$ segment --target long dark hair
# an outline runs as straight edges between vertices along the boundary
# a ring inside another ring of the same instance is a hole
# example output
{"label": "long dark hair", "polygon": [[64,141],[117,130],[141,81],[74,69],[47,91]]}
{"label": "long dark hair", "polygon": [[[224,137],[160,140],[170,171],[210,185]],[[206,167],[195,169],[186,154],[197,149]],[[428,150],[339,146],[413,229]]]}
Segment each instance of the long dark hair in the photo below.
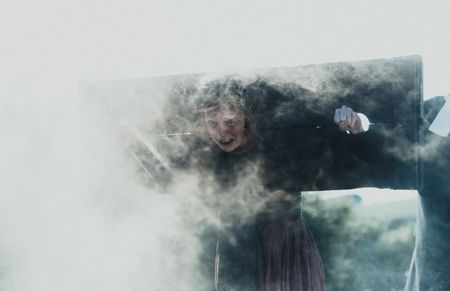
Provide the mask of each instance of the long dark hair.
{"label": "long dark hair", "polygon": [[199,113],[199,121],[198,125],[202,126],[203,112],[208,109],[216,107],[222,104],[227,104],[234,110],[244,113],[245,121],[245,132],[247,141],[242,150],[247,150],[252,148],[261,146],[262,138],[261,132],[263,116],[266,105],[266,96],[268,93],[263,89],[267,87],[266,83],[260,80],[250,80],[243,77],[239,77],[235,75],[228,75],[222,77],[211,79],[207,81],[201,82],[196,95],[196,108]]}

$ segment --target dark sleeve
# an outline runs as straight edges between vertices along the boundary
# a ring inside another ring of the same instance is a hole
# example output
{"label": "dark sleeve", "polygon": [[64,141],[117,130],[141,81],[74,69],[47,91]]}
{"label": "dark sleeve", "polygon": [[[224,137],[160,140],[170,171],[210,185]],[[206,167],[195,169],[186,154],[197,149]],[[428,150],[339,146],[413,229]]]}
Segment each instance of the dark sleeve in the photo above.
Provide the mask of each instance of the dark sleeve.
{"label": "dark sleeve", "polygon": [[363,187],[371,187],[390,188],[392,184],[392,167],[393,161],[389,161],[383,153],[385,138],[378,130],[372,129],[367,132],[357,135],[348,134],[339,130],[334,124],[320,129],[310,127],[306,128],[274,131],[266,140],[270,141],[265,146],[267,160],[270,161],[265,181],[275,181],[267,183],[280,185],[282,180],[287,189],[297,189],[302,191],[319,190],[332,190],[349,189]]}
{"label": "dark sleeve", "polygon": [[388,174],[391,170],[383,154],[383,150],[385,145],[385,138],[377,128],[371,128],[367,132],[356,135],[351,134],[341,131],[336,128],[327,133],[327,137],[329,142],[332,153],[332,158],[331,175],[336,185],[336,189],[348,189],[362,187],[369,187],[390,188],[391,180]]}

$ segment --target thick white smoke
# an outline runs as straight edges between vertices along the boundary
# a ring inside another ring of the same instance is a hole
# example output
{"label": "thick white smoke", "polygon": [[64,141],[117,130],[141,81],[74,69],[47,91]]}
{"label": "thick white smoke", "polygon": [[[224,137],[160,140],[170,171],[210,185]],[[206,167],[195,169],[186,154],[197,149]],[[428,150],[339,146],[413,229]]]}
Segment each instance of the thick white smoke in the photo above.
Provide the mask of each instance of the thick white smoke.
{"label": "thick white smoke", "polygon": [[[6,290],[200,290],[205,286],[201,271],[202,263],[199,259],[203,245],[199,240],[202,231],[198,226],[216,223],[217,213],[207,205],[212,189],[201,187],[198,182],[208,178],[193,172],[177,174],[172,178],[177,182],[166,193],[160,193],[159,189],[146,186],[145,178],[139,170],[140,166],[127,149],[136,138],[132,129],[154,128],[154,123],[164,112],[164,104],[168,94],[164,79],[151,83],[130,81],[122,82],[120,86],[114,86],[114,82],[98,83],[85,92],[86,84],[82,84],[79,97],[77,83],[44,82],[20,84],[21,91],[14,90],[18,84],[10,84],[6,93],[7,114],[2,116],[2,138],[7,142],[2,145],[3,164],[2,175],[6,180],[2,185],[0,211],[1,287]],[[240,184],[232,188],[230,193],[222,193],[226,198],[231,197],[227,206],[231,209],[236,206],[242,211],[255,211],[254,203],[261,191],[254,165],[249,165]],[[288,79],[281,69],[279,79],[272,79],[273,84],[300,80],[316,92],[345,90],[341,88],[323,87],[329,76],[317,68],[312,68],[309,75],[297,75],[295,80]],[[11,91],[18,95],[15,99],[7,98]],[[184,151],[183,144],[178,144],[177,150]]]}
{"label": "thick white smoke", "polygon": [[193,192],[196,187],[195,181],[189,176],[184,177],[182,188],[177,189],[170,195],[157,193],[146,187],[136,177],[135,166],[123,150],[121,143],[105,124],[101,111],[94,112],[89,119],[79,111],[78,84],[21,83],[7,85],[1,95],[8,97],[3,111],[1,117],[1,175],[2,179],[0,197],[0,290],[200,290],[201,277],[196,269],[198,265],[197,259],[198,245],[192,229],[187,228],[180,214],[192,200],[186,193]]}

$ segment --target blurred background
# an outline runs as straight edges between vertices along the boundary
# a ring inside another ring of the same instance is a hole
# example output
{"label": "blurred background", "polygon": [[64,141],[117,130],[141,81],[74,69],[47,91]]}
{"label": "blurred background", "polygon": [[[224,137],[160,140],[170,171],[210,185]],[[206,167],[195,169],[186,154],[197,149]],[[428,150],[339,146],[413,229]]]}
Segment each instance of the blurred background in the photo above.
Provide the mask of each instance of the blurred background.
{"label": "blurred background", "polygon": [[[324,265],[328,290],[403,290],[414,246],[417,199],[413,193],[405,191],[380,189],[361,188],[350,192],[346,191],[339,191],[339,193],[323,192],[310,192],[303,196],[303,213],[317,241]],[[384,198],[388,196],[393,197],[393,200],[370,199],[377,196]]]}

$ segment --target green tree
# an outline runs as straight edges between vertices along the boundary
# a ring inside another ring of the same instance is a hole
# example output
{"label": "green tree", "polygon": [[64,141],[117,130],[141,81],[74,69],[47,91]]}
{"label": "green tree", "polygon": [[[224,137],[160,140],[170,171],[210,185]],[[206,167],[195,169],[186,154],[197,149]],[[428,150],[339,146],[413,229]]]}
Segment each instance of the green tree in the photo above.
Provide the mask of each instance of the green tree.
{"label": "green tree", "polygon": [[404,218],[389,220],[381,220],[367,221],[356,214],[355,207],[359,207],[353,197],[349,197],[324,201],[318,197],[309,197],[303,200],[303,214],[309,225],[320,250],[325,270],[328,290],[362,291],[371,291],[402,290],[406,279],[405,275],[409,265],[414,246],[414,236],[415,220]]}

